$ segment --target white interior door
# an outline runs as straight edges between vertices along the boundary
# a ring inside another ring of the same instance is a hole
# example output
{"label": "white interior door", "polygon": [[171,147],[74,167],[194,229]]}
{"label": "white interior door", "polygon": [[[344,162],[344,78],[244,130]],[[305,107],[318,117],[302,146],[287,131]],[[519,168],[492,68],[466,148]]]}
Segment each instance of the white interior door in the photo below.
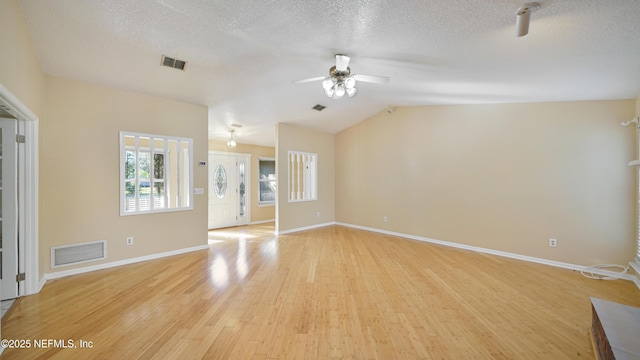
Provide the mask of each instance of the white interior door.
{"label": "white interior door", "polygon": [[249,220],[249,178],[250,156],[231,153],[209,153],[209,189],[208,193],[209,199],[208,224],[209,229],[218,228],[248,224]]}
{"label": "white interior door", "polygon": [[0,227],[0,273],[1,283],[0,290],[2,300],[15,298],[18,297],[18,283],[17,279],[18,269],[18,240],[17,236],[18,222],[17,212],[18,208],[17,187],[17,151],[18,149],[16,135],[17,135],[17,120],[0,118],[0,130],[1,134],[0,153],[1,170],[0,177],[0,196],[1,200],[0,217],[1,226]]}

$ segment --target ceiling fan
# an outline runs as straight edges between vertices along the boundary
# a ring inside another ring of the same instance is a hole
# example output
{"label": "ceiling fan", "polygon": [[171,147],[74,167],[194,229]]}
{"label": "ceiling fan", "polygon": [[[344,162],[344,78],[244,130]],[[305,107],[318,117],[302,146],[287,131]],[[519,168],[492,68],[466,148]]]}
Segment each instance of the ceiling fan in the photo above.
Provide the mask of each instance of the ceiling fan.
{"label": "ceiling fan", "polygon": [[359,81],[380,84],[384,84],[389,82],[389,77],[372,75],[352,75],[349,67],[350,57],[344,55],[336,54],[336,65],[330,68],[328,77],[316,77],[295,81],[293,82],[297,84],[318,81],[322,80],[322,85],[326,95],[335,99],[340,98],[346,94],[350,97],[354,96],[357,92],[356,86],[356,82]]}

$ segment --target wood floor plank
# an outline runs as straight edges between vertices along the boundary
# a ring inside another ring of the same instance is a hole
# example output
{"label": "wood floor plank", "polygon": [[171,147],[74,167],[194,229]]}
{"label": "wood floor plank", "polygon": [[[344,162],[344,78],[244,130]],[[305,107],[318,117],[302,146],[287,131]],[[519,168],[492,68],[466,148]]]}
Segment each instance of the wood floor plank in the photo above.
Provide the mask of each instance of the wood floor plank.
{"label": "wood floor plank", "polygon": [[1,359],[126,359],[489,359],[593,359],[588,332],[591,320],[590,296],[640,308],[640,290],[629,281],[597,281],[584,278],[578,272],[338,226],[334,226],[274,237],[272,224],[210,231],[210,249],[49,281],[40,293],[22,298],[3,321],[2,334],[7,339],[66,339],[92,341],[93,348],[55,348],[6,349]]}

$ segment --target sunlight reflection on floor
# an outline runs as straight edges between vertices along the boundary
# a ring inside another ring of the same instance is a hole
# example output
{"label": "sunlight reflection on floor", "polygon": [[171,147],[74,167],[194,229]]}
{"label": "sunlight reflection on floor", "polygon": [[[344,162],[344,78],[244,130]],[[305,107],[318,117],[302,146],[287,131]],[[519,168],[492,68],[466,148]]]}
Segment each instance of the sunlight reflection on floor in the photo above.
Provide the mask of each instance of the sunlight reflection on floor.
{"label": "sunlight reflection on floor", "polygon": [[223,288],[228,285],[229,277],[228,265],[224,257],[218,254],[213,261],[212,265],[210,269],[211,277],[213,283],[216,288]]}
{"label": "sunlight reflection on floor", "polygon": [[246,226],[229,228],[217,230],[210,230],[208,233],[208,243],[211,247],[213,257],[210,269],[210,279],[212,283],[217,289],[222,290],[229,286],[230,282],[240,281],[246,278],[251,270],[251,262],[248,260],[251,243],[257,244],[262,259],[278,260],[278,240],[272,225],[260,225],[258,226]]}

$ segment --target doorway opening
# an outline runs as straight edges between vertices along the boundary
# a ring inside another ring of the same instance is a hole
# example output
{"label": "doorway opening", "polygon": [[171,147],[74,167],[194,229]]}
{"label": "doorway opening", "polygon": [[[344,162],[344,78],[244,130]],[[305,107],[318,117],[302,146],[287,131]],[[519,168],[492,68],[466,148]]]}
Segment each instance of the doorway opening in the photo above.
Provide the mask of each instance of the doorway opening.
{"label": "doorway opening", "polygon": [[43,285],[39,278],[38,261],[38,226],[37,222],[38,204],[38,118],[18,99],[10,91],[0,84],[0,124],[2,135],[2,172],[1,176],[2,214],[1,238],[2,279],[1,294],[3,300],[37,293]]}
{"label": "doorway opening", "polygon": [[20,216],[19,191],[19,153],[21,149],[18,132],[18,120],[6,111],[0,111],[0,239],[0,275],[1,283],[0,290],[1,300],[15,299],[19,296],[20,272],[20,266],[25,263],[19,254],[20,241],[18,237]]}

